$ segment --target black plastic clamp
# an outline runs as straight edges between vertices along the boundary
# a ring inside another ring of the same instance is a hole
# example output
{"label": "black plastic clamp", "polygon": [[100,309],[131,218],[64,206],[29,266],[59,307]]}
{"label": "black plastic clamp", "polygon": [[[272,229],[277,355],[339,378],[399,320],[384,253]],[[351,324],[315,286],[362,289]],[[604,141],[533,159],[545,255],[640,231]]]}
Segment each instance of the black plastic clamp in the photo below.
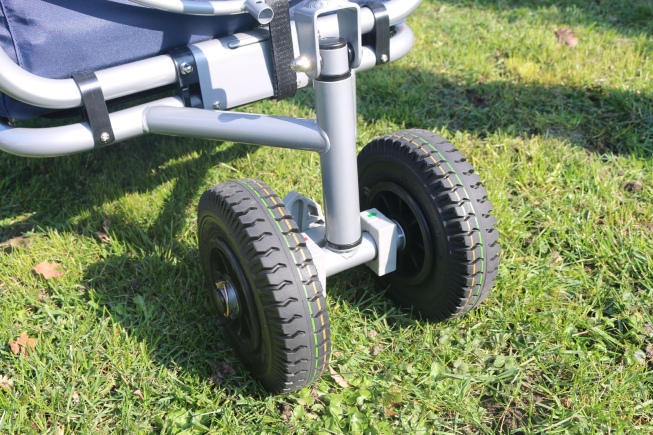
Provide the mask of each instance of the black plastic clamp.
{"label": "black plastic clamp", "polygon": [[179,94],[183,101],[186,107],[202,108],[204,107],[201,93],[199,75],[196,60],[192,52],[189,47],[179,47],[169,51],[169,54],[174,62],[176,67],[178,82]]}
{"label": "black plastic clamp", "polygon": [[77,85],[81,93],[82,103],[82,115],[89,124],[93,137],[95,147],[100,147],[108,145],[115,142],[115,136],[113,131],[107,105],[101,87],[97,78],[93,71],[85,71],[71,75]]}
{"label": "black plastic clamp", "polygon": [[372,11],[374,18],[374,25],[373,32],[369,34],[364,42],[365,45],[371,45],[374,47],[376,55],[376,65],[388,64],[390,60],[390,48],[391,28],[389,15],[387,9],[383,3],[371,3],[364,6]]}

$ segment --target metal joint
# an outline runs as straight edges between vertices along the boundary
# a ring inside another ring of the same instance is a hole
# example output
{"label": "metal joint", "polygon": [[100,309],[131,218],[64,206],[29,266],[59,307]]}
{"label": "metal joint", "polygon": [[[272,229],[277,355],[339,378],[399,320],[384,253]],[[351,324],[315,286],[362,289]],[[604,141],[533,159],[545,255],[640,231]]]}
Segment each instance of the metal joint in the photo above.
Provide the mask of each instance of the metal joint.
{"label": "metal joint", "polygon": [[110,118],[106,102],[99,82],[94,72],[90,71],[86,71],[74,74],[72,76],[80,91],[83,104],[81,108],[83,116],[88,123],[92,134],[95,147],[101,147],[115,142],[115,137]]}
{"label": "metal joint", "polygon": [[195,57],[189,47],[180,47],[168,51],[176,66],[179,95],[183,101],[186,107],[203,108],[203,103],[200,85],[199,74],[197,70],[197,65]]}
{"label": "metal joint", "polygon": [[[322,63],[319,54],[319,39],[327,36],[335,36],[344,38],[351,47],[353,52],[353,56],[350,67],[354,69],[360,65],[362,56],[362,48],[360,22],[360,8],[358,4],[343,0],[307,0],[295,8],[294,13],[300,54],[309,58],[311,67],[306,73],[311,79],[315,79],[321,75]],[[318,28],[318,18],[324,15],[334,15],[338,23],[339,35],[321,35]]]}
{"label": "metal joint", "polygon": [[372,3],[364,6],[371,10],[374,18],[374,27],[372,32],[366,35],[363,41],[364,45],[370,45],[374,47],[376,55],[376,65],[380,65],[387,64],[390,59],[390,49],[391,29],[389,13],[386,7],[383,3]]}

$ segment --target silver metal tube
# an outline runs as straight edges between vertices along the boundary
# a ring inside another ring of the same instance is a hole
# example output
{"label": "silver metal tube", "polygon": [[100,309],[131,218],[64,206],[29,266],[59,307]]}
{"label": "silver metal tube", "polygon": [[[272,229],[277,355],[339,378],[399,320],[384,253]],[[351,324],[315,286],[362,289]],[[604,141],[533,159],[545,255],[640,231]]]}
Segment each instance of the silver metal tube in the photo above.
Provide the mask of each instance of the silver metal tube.
{"label": "silver metal tube", "polygon": [[[330,139],[331,147],[328,152],[321,155],[321,164],[325,218],[327,227],[326,234],[327,245],[337,250],[343,250],[353,247],[360,241],[361,235],[360,212],[358,189],[358,176],[356,154],[356,102],[354,78],[351,74],[345,78],[334,79],[324,77],[314,81],[316,111],[318,124]],[[337,49],[341,56],[348,57],[348,50],[346,46]],[[331,71],[329,67],[325,65],[323,70]]]}
{"label": "silver metal tube", "polygon": [[376,258],[377,252],[377,247],[373,237],[368,232],[363,232],[361,244],[356,248],[349,252],[335,252],[327,248],[323,248],[326,273],[327,278],[338,273],[368,262]]}
{"label": "silver metal tube", "polygon": [[51,79],[40,77],[25,70],[16,64],[4,51],[0,48],[0,91],[18,100],[40,107],[51,109],[64,109],[77,107],[81,106],[81,95],[78,87],[72,79]]}
{"label": "silver metal tube", "polygon": [[266,25],[273,19],[273,11],[264,1],[260,0],[211,1],[179,0],[131,0],[132,2],[168,12],[192,15],[212,16],[238,14],[248,12],[261,24]]}
{"label": "silver metal tube", "polygon": [[[28,72],[17,65],[0,48],[0,91],[21,101],[40,107],[51,109],[66,109],[79,107],[81,103],[81,94],[75,82],[71,79],[50,79],[41,77]],[[142,91],[175,83],[177,79],[174,63],[168,55],[161,55],[131,63],[98,71],[96,75],[101,85],[105,99],[109,100]]]}
{"label": "silver metal tube", "polygon": [[260,24],[265,25],[270,23],[274,17],[274,13],[271,7],[270,7],[262,0],[247,0],[244,4],[244,9],[252,15]]}
{"label": "silver metal tube", "polygon": [[159,134],[238,142],[312,151],[323,153],[329,151],[329,139],[314,120],[223,111],[209,111],[200,109],[186,108],[153,107],[144,113],[144,122],[146,131]]}
{"label": "silver metal tube", "polygon": [[95,73],[102,88],[105,99],[109,100],[133,94],[139,92],[157,88],[171,84],[176,83],[177,79],[177,74],[175,65],[170,56],[165,55],[161,55],[128,64],[117,66],[102,70],[100,70]]}
{"label": "silver metal tube", "polygon": [[[93,137],[87,122],[64,126],[45,128],[19,128],[0,123],[0,150],[17,155],[31,157],[49,157],[70,154],[93,149],[94,145]],[[183,103],[178,97],[170,97],[109,114],[117,142],[144,134],[143,120],[143,112],[150,107],[160,105],[183,107]]]}

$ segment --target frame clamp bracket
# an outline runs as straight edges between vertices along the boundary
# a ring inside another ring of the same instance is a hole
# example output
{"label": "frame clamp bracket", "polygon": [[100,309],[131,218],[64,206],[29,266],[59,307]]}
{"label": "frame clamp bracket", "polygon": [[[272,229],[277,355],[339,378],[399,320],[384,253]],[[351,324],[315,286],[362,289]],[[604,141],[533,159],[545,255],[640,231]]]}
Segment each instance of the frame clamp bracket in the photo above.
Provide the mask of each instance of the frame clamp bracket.
{"label": "frame clamp bracket", "polygon": [[[349,45],[352,53],[350,66],[353,70],[360,65],[362,48],[360,24],[360,8],[358,4],[343,0],[307,0],[297,6],[294,12],[300,56],[304,56],[308,59],[306,71],[301,69],[312,79],[317,79],[321,74],[322,64],[319,53],[319,39],[326,37],[343,37]],[[325,15],[334,15],[338,23],[339,34],[323,34],[318,27],[318,18]]]}
{"label": "frame clamp bracket", "polygon": [[390,59],[390,48],[391,30],[389,14],[386,7],[383,3],[372,3],[363,6],[371,10],[374,17],[374,25],[373,32],[367,34],[364,43],[366,45],[370,45],[374,47],[376,55],[376,66],[389,63]]}
{"label": "frame clamp bracket", "polygon": [[204,108],[200,85],[200,80],[195,57],[188,46],[171,49],[169,54],[175,64],[178,81],[179,95],[186,107],[200,108]]}
{"label": "frame clamp bracket", "polygon": [[106,146],[116,141],[105,99],[98,79],[93,71],[84,71],[71,75],[80,91],[83,105],[81,108],[84,119],[88,122],[96,148]]}

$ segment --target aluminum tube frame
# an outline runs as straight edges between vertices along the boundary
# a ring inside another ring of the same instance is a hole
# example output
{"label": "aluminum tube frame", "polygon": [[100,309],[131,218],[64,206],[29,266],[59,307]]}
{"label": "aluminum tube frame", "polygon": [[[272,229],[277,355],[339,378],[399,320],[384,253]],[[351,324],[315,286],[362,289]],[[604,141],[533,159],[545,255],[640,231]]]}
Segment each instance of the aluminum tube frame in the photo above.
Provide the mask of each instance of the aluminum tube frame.
{"label": "aluminum tube frame", "polygon": [[[0,91],[16,99],[35,106],[50,109],[67,109],[81,106],[81,95],[73,79],[52,79],[40,77],[21,68],[2,50],[0,50]],[[102,70],[96,72],[102,86],[103,93],[107,100],[157,87],[176,83],[178,76],[170,56],[162,55],[152,58]],[[423,0],[392,0],[384,4],[389,11],[391,25],[397,24],[417,8]],[[329,15],[318,19],[321,34],[326,36],[338,34],[337,20]],[[374,19],[372,12],[367,8],[362,8],[360,16],[362,33],[368,33],[373,29]],[[402,56],[392,55],[393,49],[391,44],[391,62]],[[167,0],[158,0],[167,4]],[[216,3],[232,3],[230,2],[212,2]],[[296,32],[292,32],[295,39]],[[298,46],[295,40],[294,47]]]}
{"label": "aluminum tube frame", "polygon": [[144,112],[143,123],[147,132],[158,134],[237,142],[326,153],[329,149],[329,139],[314,120],[224,111],[212,111],[191,108],[151,107]]}
{"label": "aluminum tube frame", "polygon": [[[0,123],[0,150],[16,155],[28,157],[51,157],[65,155],[94,149],[94,141],[92,133],[87,123],[80,123],[64,126],[44,128],[19,128]],[[122,141],[144,134],[143,113],[149,108],[155,106],[183,107],[184,105],[181,99],[177,97],[169,97],[109,114],[116,141]]]}
{"label": "aluminum tube frame", "polygon": [[[73,79],[51,79],[38,76],[28,72],[14,63],[2,49],[0,49],[0,91],[16,99],[32,105],[49,109],[67,109],[80,107],[82,103],[80,91]],[[97,71],[96,75],[101,86],[105,99],[109,100],[175,83],[177,79],[177,74],[175,66],[170,56],[160,55],[151,58]]]}
{"label": "aluminum tube frame", "polygon": [[264,25],[269,23],[273,17],[273,11],[265,2],[253,0],[208,1],[170,0],[130,0],[134,3],[169,12],[191,15],[211,16],[239,14],[249,12],[259,23]]}
{"label": "aluminum tube frame", "polygon": [[[18,155],[32,157],[51,157],[75,153],[93,149],[90,132],[85,124],[76,124],[64,127],[58,127],[38,129],[24,128],[15,128],[0,122],[0,150]],[[391,57],[394,61],[407,54],[412,46],[414,37],[412,30],[407,25],[398,26],[397,34],[391,39]],[[147,104],[111,114],[112,125],[118,119],[122,120],[126,118],[126,114],[132,114],[135,118],[128,123],[135,125],[142,122],[142,108],[158,106],[183,107],[178,99],[174,104],[168,99],[151,101]],[[127,82],[113,81],[109,80],[115,76],[108,69],[95,73],[102,82],[112,83],[117,94],[122,95],[128,94],[127,87]],[[374,50],[369,47],[363,47],[361,66],[355,71],[360,71],[373,68],[376,63],[376,56]],[[156,66],[168,62],[172,62],[168,56],[160,56],[139,62],[148,64],[143,68],[149,71],[153,70],[152,66]],[[117,129],[116,142],[125,139],[135,137],[143,133],[142,129],[139,133],[122,134],[121,124],[128,121],[125,120],[113,127]],[[120,76],[131,74],[130,64],[114,68],[120,71]],[[162,68],[159,72],[163,77],[158,83],[165,80],[171,69]],[[0,77],[4,71],[0,68]],[[5,53],[0,50],[0,57]]]}
{"label": "aluminum tube frame", "polygon": [[[354,73],[348,70],[348,61],[344,61],[346,76],[339,78],[321,78],[314,81],[316,115],[318,124],[327,135],[331,143],[329,151],[321,155],[321,164],[323,199],[326,224],[326,243],[329,248],[340,252],[356,247],[361,241],[361,232],[356,143],[357,134],[356,94]],[[348,59],[348,49],[344,46],[337,50],[328,50]],[[330,67],[326,62],[334,58],[325,54],[321,56],[324,62],[322,71],[329,71]],[[344,74],[341,70],[338,74]]]}

